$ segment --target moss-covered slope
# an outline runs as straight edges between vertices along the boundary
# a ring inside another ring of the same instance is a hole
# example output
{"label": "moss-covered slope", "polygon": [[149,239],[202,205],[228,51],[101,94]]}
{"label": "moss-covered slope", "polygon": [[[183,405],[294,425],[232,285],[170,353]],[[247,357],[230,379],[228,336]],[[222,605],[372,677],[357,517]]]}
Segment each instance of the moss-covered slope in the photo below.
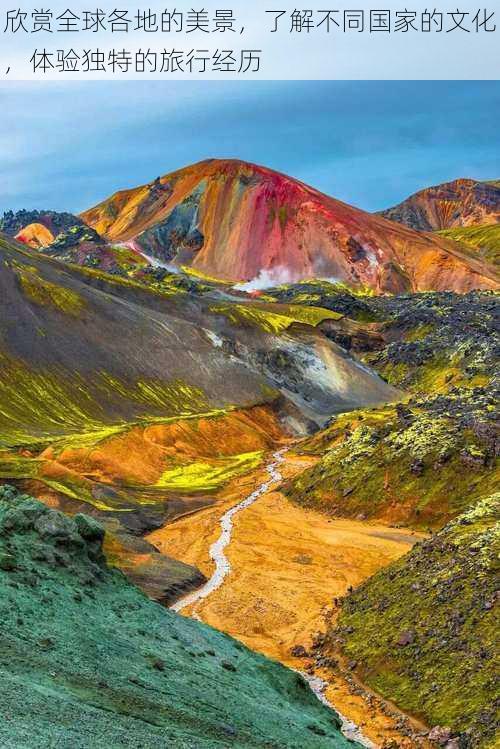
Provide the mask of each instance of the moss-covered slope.
{"label": "moss-covered slope", "polygon": [[355,663],[356,672],[372,687],[403,709],[422,718],[431,726],[450,727],[453,734],[460,734],[459,742],[452,746],[469,747],[498,747],[495,729],[500,719],[497,684],[498,668],[498,556],[500,549],[500,493],[480,501],[473,509],[455,519],[430,539],[416,545],[408,555],[368,580],[344,601],[337,628],[329,633],[324,649],[330,651],[341,645],[346,656]]}
{"label": "moss-covered slope", "polygon": [[500,223],[475,226],[462,227],[441,231],[440,234],[460,243],[466,248],[471,248],[474,253],[486,261],[498,267],[500,263]]}
{"label": "moss-covered slope", "polygon": [[345,749],[352,745],[340,735],[336,715],[319,702],[299,675],[250,651],[232,639],[201,624],[179,616],[150,601],[119,573],[106,568],[101,548],[103,531],[92,519],[80,515],[71,520],[7,486],[0,493],[0,604],[2,623],[0,630],[0,714],[0,745],[6,749],[39,749],[58,746],[77,748],[160,747],[211,749],[226,747]]}
{"label": "moss-covered slope", "polygon": [[407,405],[369,411],[359,411],[337,417],[331,427],[310,440],[300,450],[319,455],[319,462],[296,478],[286,489],[288,496],[300,504],[341,516],[378,518],[390,523],[401,523],[420,528],[438,527],[493,490],[498,482],[498,426],[495,421],[495,395],[482,389],[472,389],[430,399],[414,399]]}
{"label": "moss-covered slope", "polygon": [[473,292],[465,295],[446,293],[432,293],[368,299],[369,307],[381,322],[385,346],[376,352],[365,351],[364,361],[372,366],[388,381],[409,391],[430,396],[447,391],[454,387],[488,385],[497,375],[498,358],[500,347],[500,298],[498,293]]}
{"label": "moss-covered slope", "polygon": [[[408,393],[403,402],[396,407],[354,411],[334,418],[329,427],[301,445],[298,449],[318,456],[318,463],[297,477],[287,489],[289,496],[299,503],[339,515],[383,518],[387,522],[404,523],[423,528],[438,527],[493,491],[498,480],[499,427],[496,408],[498,396],[499,307],[497,297],[489,294],[423,294],[389,298],[365,298],[366,303],[380,322],[377,350],[361,352],[362,356],[390,382],[404,388]],[[372,343],[368,339],[364,344],[369,350]]]}
{"label": "moss-covered slope", "polygon": [[[252,320],[240,320],[242,306],[226,301],[222,310],[210,299],[196,293],[172,294],[86,268],[79,268],[48,259],[0,237],[0,448],[26,444],[57,436],[94,432],[136,421],[211,413],[238,405],[244,407],[276,400],[280,390],[286,401],[305,412],[305,418],[324,421],[329,413],[357,404],[387,402],[395,393],[374,374],[356,366],[314,329],[320,320],[333,313],[278,305],[271,311],[261,306],[250,309]],[[299,332],[288,329],[299,322]]]}
{"label": "moss-covered slope", "polygon": [[64,435],[94,432],[133,421],[184,416],[210,412],[237,404],[248,405],[267,400],[261,391],[266,381],[228,356],[210,340],[202,324],[203,312],[199,307],[173,302],[162,295],[105,275],[99,276],[40,256],[0,237],[0,447],[25,444]]}

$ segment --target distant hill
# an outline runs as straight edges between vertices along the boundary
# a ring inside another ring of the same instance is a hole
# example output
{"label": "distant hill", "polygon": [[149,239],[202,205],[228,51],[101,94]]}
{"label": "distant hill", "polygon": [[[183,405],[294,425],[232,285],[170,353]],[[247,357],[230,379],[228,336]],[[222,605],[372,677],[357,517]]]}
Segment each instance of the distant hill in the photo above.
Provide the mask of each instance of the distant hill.
{"label": "distant hill", "polygon": [[500,264],[500,223],[492,224],[452,228],[440,231],[440,234],[457,242],[461,243],[468,252],[472,252],[475,256],[499,268]]}
{"label": "distant hill", "polygon": [[427,188],[416,193],[397,205],[380,212],[380,216],[419,231],[436,231],[455,228],[500,223],[500,181],[478,181],[471,179],[458,179],[451,182]]}

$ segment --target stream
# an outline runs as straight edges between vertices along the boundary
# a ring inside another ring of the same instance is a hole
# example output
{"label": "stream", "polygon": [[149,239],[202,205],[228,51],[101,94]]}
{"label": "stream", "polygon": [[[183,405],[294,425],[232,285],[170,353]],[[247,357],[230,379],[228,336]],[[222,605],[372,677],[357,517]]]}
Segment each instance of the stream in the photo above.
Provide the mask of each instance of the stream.
{"label": "stream", "polygon": [[[278,467],[283,462],[287,447],[274,453],[271,462],[266,465],[268,479],[246,498],[223,514],[220,520],[221,533],[219,537],[210,547],[209,553],[211,559],[215,564],[215,569],[212,575],[202,587],[186,595],[170,606],[171,611],[177,612],[206,598],[221,586],[231,571],[231,565],[224,552],[231,541],[233,526],[233,518],[241,511],[249,507],[270,489],[272,485],[281,481],[283,477]],[[370,749],[374,749],[375,745],[363,735],[358,727],[351,721],[340,714],[324,695],[327,683],[317,676],[312,676],[304,672],[298,672],[302,675],[318,699],[324,704],[335,711],[342,723],[341,732],[348,738]],[[200,619],[197,615],[193,613],[193,618]]]}
{"label": "stream", "polygon": [[183,597],[171,606],[171,610],[178,612],[187,606],[194,604],[207,597],[220,587],[231,570],[231,565],[224,552],[231,540],[234,516],[254,503],[257,499],[268,491],[273,483],[281,482],[282,476],[277,467],[284,461],[285,448],[273,453],[273,460],[266,467],[269,476],[268,480],[264,482],[246,498],[226,512],[220,519],[221,535],[211,546],[209,552],[211,560],[215,563],[215,569],[210,579],[199,589]]}

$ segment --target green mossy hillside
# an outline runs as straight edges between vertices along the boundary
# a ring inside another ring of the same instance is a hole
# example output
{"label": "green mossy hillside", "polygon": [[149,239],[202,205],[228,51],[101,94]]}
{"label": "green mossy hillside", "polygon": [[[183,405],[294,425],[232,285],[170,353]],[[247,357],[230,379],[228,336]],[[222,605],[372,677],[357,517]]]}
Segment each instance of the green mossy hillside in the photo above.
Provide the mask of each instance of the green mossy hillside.
{"label": "green mossy hillside", "polygon": [[370,306],[369,301],[373,294],[371,290],[363,287],[356,289],[343,283],[324,280],[311,280],[293,284],[286,284],[267,290],[260,298],[285,304],[301,305],[305,307],[318,307],[346,315],[353,319],[368,322],[378,319]]}
{"label": "green mossy hillside", "polygon": [[438,533],[415,546],[409,554],[368,580],[345,599],[336,629],[329,632],[324,648],[327,652],[340,647],[364,682],[408,712],[423,719],[428,725],[448,727],[459,737],[458,747],[497,747],[500,713],[498,699],[498,593],[500,538],[500,493],[481,500],[476,506],[447,525]]}
{"label": "green mossy hillside", "polygon": [[483,385],[490,383],[498,371],[498,358],[500,347],[500,307],[498,294],[491,292],[473,292],[463,295],[433,292],[393,297],[375,297],[369,300],[370,307],[383,323],[383,334],[387,344],[379,350],[365,353],[364,361],[378,371],[389,383],[413,392],[430,395],[448,390],[453,387]]}
{"label": "green mossy hillside", "polygon": [[408,403],[386,408],[352,412],[337,417],[329,428],[300,445],[298,451],[320,456],[319,462],[293,480],[286,488],[287,495],[297,503],[342,516],[370,518],[381,518],[388,522],[409,525],[418,528],[438,527],[493,490],[498,482],[498,424],[496,420],[496,393],[486,388],[465,388],[431,398],[414,398]]}
{"label": "green mossy hillside", "polygon": [[498,267],[500,263],[500,224],[495,224],[461,227],[441,231],[437,233],[460,243],[468,250],[473,249],[473,254],[481,259],[486,261]]}
{"label": "green mossy hillside", "polygon": [[78,316],[82,311],[84,307],[84,301],[78,294],[57,284],[51,283],[40,276],[34,268],[24,268],[18,267],[18,273],[19,283],[27,300],[32,302],[39,306],[46,306],[60,311],[68,315]]}
{"label": "green mossy hillside", "polygon": [[179,302],[132,281],[89,269],[66,265],[0,237],[0,449],[25,446],[64,436],[91,433],[142,421],[216,412],[240,403],[244,406],[271,400],[262,396],[266,378],[249,372],[244,361],[239,362],[216,346],[205,329],[213,320],[208,321],[201,300]]}
{"label": "green mossy hillside", "polygon": [[[391,523],[405,523],[422,529],[439,527],[494,490],[498,480],[499,428],[496,405],[500,395],[498,387],[499,334],[500,324],[498,295],[478,292],[465,295],[436,293],[369,298],[365,300],[382,324],[376,350],[361,352],[362,357],[389,382],[405,389],[409,395],[399,406],[352,412],[334,418],[329,427],[300,445],[297,450],[317,455],[320,461],[290,483],[286,492],[296,502],[335,514],[354,517],[379,518]],[[369,348],[374,339],[364,341]]]}
{"label": "green mossy hillside", "polygon": [[2,654],[0,665],[0,745],[6,749],[44,749],[61,745],[75,749],[110,749],[118,746],[183,749],[259,748],[280,749],[347,749],[354,746],[339,733],[337,716],[317,699],[299,675],[251,651],[229,637],[202,624],[179,616],[150,601],[120,573],[107,567],[102,552],[103,529],[92,519],[80,514],[72,520],[6,485],[0,489],[0,650]]}
{"label": "green mossy hillside", "polygon": [[[86,378],[78,373],[30,368],[24,361],[3,355],[0,350],[0,449],[21,445],[40,444],[63,436],[86,435],[123,429],[127,423],[120,416],[129,408],[133,409],[130,421],[154,421],[155,414],[164,413],[164,419],[180,418],[211,411],[203,391],[182,381],[141,380],[131,383],[102,371]],[[106,403],[107,413],[103,409],[102,403]]]}
{"label": "green mossy hillside", "polygon": [[339,313],[313,306],[263,304],[258,302],[219,304],[210,307],[210,312],[214,314],[223,315],[234,325],[256,327],[264,332],[278,335],[284,332],[294,323],[302,323],[307,325],[316,326],[325,320],[337,320],[341,317]]}

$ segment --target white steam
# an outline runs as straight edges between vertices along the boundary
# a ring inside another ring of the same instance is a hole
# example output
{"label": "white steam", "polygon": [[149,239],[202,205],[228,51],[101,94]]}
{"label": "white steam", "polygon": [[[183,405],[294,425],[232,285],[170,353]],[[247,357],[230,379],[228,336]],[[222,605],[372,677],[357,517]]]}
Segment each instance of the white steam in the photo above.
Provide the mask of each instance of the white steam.
{"label": "white steam", "polygon": [[234,286],[235,289],[246,292],[252,292],[267,289],[286,284],[298,282],[299,279],[287,268],[283,266],[277,266],[273,268],[261,270],[255,278],[247,282],[241,283]]}

